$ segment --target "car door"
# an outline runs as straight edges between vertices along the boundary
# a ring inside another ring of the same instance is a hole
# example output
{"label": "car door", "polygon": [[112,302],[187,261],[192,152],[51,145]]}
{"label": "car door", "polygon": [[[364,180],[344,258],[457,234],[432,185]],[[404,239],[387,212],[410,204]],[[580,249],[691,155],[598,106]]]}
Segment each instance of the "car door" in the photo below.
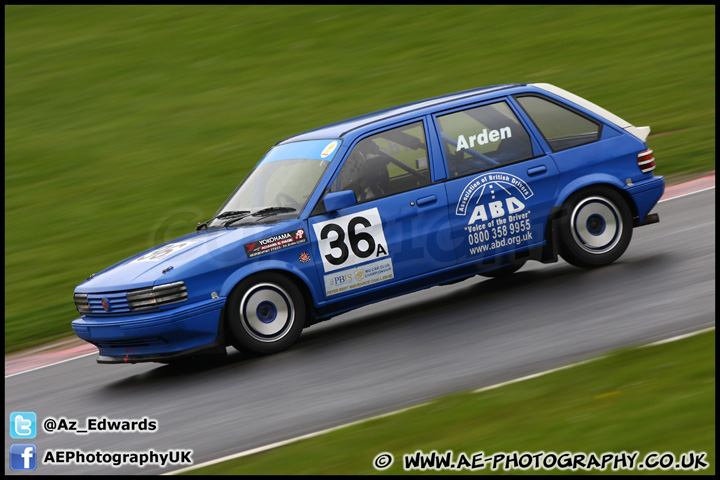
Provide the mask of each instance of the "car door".
{"label": "car door", "polygon": [[327,192],[353,191],[357,203],[331,212],[325,212],[322,199],[309,221],[321,284],[328,300],[363,292],[376,286],[388,286],[455,263],[455,254],[449,246],[451,242],[448,215],[447,193],[443,184],[433,184],[433,175],[428,150],[426,121],[418,119],[377,132],[373,132],[355,142]]}
{"label": "car door", "polygon": [[485,263],[496,257],[502,257],[544,243],[546,224],[553,202],[558,181],[558,171],[553,159],[544,152],[528,130],[509,99],[503,98],[468,107],[459,108],[434,115],[435,124],[443,145],[443,153],[448,171],[448,180],[445,184],[448,197],[452,242],[458,263],[481,261]]}

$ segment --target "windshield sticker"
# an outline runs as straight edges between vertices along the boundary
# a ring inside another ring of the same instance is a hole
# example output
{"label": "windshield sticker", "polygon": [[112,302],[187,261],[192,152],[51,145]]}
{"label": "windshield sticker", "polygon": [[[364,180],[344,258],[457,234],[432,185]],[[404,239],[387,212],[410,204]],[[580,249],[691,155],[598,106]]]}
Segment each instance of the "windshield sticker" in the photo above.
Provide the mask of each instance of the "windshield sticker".
{"label": "windshield sticker", "polygon": [[190,246],[200,241],[200,239],[194,239],[186,241],[168,244],[152,251],[132,261],[135,262],[153,262],[162,260],[173,254],[185,249]]}
{"label": "windshield sticker", "polygon": [[389,280],[394,278],[394,272],[391,258],[388,257],[379,261],[324,276],[324,280],[326,296],[347,292],[351,290],[371,285]]}
{"label": "windshield sticker", "polygon": [[253,242],[244,245],[247,257],[252,258],[269,253],[275,252],[287,248],[308,242],[304,229],[298,229],[292,231],[269,237]]}
{"label": "windshield sticker", "polygon": [[274,146],[261,160],[260,164],[266,164],[277,161],[302,159],[313,160],[317,160],[329,163],[337,152],[337,148],[341,142],[340,140],[334,140],[329,143],[327,138],[323,140],[310,140],[293,142]]}
{"label": "windshield sticker", "polygon": [[325,158],[331,154],[332,154],[338,145],[338,141],[333,141],[325,147],[321,154],[321,158]]}
{"label": "windshield sticker", "polygon": [[458,137],[456,150],[459,151],[477,146],[482,146],[490,143],[494,143],[507,138],[511,138],[512,132],[510,127],[504,127],[496,131],[495,129],[489,131],[485,127],[482,132],[476,135],[472,135],[467,138],[462,134]]}
{"label": "windshield sticker", "polygon": [[365,262],[388,256],[388,249],[384,234],[382,222],[377,207],[312,225],[318,240],[318,244],[325,272],[330,272]]}

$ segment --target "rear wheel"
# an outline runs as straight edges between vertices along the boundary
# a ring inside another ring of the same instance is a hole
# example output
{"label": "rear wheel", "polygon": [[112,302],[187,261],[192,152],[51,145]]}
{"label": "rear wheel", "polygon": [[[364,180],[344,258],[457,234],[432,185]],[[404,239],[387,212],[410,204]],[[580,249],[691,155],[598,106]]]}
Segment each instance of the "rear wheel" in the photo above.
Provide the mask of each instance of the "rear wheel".
{"label": "rear wheel", "polygon": [[573,194],[565,203],[565,213],[560,221],[560,229],[561,243],[560,254],[569,263],[576,266],[588,268],[606,265],[618,259],[628,247],[632,234],[632,213],[622,196],[616,191],[603,187],[593,187]]}
{"label": "rear wheel", "polygon": [[287,348],[298,339],[304,326],[306,317],[306,305],[304,297],[295,283],[283,275],[275,273],[261,273],[247,278],[238,284],[229,296],[226,312],[233,346],[239,350],[262,354],[276,353]]}

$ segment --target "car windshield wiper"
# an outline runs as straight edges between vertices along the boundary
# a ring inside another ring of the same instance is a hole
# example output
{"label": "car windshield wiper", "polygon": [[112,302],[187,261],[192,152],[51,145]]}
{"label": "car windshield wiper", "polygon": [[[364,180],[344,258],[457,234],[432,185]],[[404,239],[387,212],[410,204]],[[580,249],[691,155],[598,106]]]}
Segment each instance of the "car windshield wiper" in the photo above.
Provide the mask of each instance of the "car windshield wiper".
{"label": "car windshield wiper", "polygon": [[238,218],[233,218],[223,224],[224,227],[227,227],[249,216],[264,218],[270,216],[283,213],[291,213],[296,211],[296,209],[291,207],[268,207],[259,210],[253,213],[249,213],[243,212],[243,215]]}
{"label": "car windshield wiper", "polygon": [[265,217],[277,214],[284,213],[291,213],[296,211],[296,209],[291,207],[268,207],[257,211],[251,214],[253,216]]}
{"label": "car windshield wiper", "polygon": [[220,214],[213,218],[218,219],[225,218],[233,216],[248,214],[251,212],[247,210],[242,210],[244,211],[226,211]]}
{"label": "car windshield wiper", "polygon": [[237,218],[232,218],[229,220],[223,223],[223,227],[227,227],[231,225],[233,223],[243,219],[244,218],[250,215],[250,211],[237,211],[235,212],[228,212],[228,215],[223,216],[222,218],[235,217],[239,217]]}
{"label": "car windshield wiper", "polygon": [[[245,216],[251,212],[247,210],[241,211],[226,211],[219,214],[204,222],[198,223],[196,230],[199,231],[203,228],[207,228],[208,225],[212,220],[226,218],[241,215]],[[227,221],[226,223],[224,226],[227,226]]]}

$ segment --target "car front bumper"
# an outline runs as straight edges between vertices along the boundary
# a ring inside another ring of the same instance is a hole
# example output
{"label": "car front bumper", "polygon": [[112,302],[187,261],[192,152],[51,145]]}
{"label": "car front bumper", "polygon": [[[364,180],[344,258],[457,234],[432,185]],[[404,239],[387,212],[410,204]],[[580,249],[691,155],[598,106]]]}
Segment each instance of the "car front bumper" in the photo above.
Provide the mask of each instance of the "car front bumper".
{"label": "car front bumper", "polygon": [[225,304],[225,297],[191,304],[163,311],[135,315],[109,316],[84,316],[73,321],[71,326],[78,337],[97,346],[99,350],[98,363],[131,363],[157,361],[164,362],[210,350],[224,348],[224,339],[222,333],[222,311]]}

